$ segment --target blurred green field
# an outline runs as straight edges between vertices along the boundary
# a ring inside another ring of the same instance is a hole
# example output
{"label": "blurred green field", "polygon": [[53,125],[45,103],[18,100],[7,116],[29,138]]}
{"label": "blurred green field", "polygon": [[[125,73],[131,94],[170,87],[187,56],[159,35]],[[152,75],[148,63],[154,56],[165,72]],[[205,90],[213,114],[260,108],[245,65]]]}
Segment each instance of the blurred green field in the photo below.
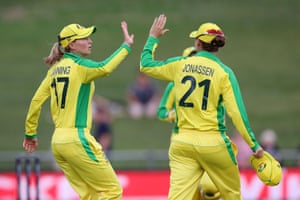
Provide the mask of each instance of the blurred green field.
{"label": "blurred green field", "polygon": [[[43,63],[42,58],[47,55],[59,31],[64,25],[75,22],[86,26],[94,24],[98,27],[97,33],[92,36],[93,42],[93,52],[90,58],[98,60],[104,59],[118,47],[123,40],[120,27],[120,21],[127,20],[130,32],[135,33],[135,42],[132,53],[124,63],[110,76],[96,81],[96,93],[126,106],[126,91],[138,70],[140,53],[147,37],[150,26],[155,16],[164,12],[168,18],[167,26],[171,31],[161,39],[161,43],[157,51],[157,59],[163,59],[180,54],[185,47],[193,45],[193,41],[187,35],[201,23],[208,21],[216,22],[222,27],[227,37],[226,47],[222,49],[219,55],[222,60],[234,70],[238,78],[252,127],[258,137],[264,128],[272,128],[278,133],[279,145],[285,148],[296,148],[300,143],[299,137],[300,129],[300,70],[299,66],[300,60],[298,48],[300,42],[298,37],[300,33],[300,0],[285,0],[246,1],[230,0],[226,1],[176,0],[116,0],[112,1],[98,0],[83,1],[75,0],[66,0],[62,1],[54,0],[11,0],[0,2],[0,25],[1,63],[0,86],[1,93],[0,104],[1,137],[0,144],[0,151],[9,150],[22,150],[21,146],[24,130],[24,120],[32,95],[45,74],[47,68]],[[155,120],[133,120],[127,117],[114,120],[114,148],[118,150],[127,149],[168,149],[171,125]],[[53,129],[49,116],[48,104],[43,109],[40,121],[39,134],[40,150],[49,150],[51,134]],[[158,82],[163,89],[166,82]],[[233,128],[229,123],[230,132]]]}

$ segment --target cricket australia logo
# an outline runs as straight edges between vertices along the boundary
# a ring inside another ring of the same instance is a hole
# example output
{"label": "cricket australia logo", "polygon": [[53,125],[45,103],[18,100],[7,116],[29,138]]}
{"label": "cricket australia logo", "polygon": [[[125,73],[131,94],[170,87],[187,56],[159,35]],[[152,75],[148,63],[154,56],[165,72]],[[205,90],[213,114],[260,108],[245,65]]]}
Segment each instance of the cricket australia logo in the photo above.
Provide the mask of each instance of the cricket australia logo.
{"label": "cricket australia logo", "polygon": [[262,172],[266,167],[267,164],[264,162],[263,162],[259,164],[257,170],[258,172]]}

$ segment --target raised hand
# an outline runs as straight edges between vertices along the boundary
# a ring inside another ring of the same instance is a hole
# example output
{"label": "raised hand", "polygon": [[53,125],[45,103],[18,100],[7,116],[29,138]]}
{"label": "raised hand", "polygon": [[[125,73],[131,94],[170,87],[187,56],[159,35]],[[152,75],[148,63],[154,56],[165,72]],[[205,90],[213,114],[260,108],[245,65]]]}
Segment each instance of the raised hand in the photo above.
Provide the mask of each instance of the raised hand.
{"label": "raised hand", "polygon": [[167,32],[169,31],[169,29],[165,29],[165,25],[167,21],[167,17],[163,14],[162,14],[157,17],[156,16],[150,30],[149,35],[157,38],[163,35]]}
{"label": "raised hand", "polygon": [[122,21],[121,24],[121,26],[124,38],[124,43],[125,43],[129,46],[131,46],[134,42],[134,36],[133,34],[129,35],[128,30],[127,24],[126,21]]}

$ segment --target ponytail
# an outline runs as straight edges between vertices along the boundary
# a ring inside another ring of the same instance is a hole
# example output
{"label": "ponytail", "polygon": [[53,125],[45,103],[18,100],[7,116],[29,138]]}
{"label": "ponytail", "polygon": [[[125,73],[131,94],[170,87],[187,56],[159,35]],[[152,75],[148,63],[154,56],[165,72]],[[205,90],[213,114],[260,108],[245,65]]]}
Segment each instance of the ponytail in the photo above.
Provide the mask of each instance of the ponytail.
{"label": "ponytail", "polygon": [[217,36],[216,38],[211,41],[211,43],[206,43],[200,40],[201,41],[203,50],[205,50],[209,52],[217,52],[219,49],[220,48],[224,46],[225,44],[225,39],[226,38]]}
{"label": "ponytail", "polygon": [[57,42],[55,43],[54,43],[49,55],[49,56],[44,58],[44,62],[48,65],[51,66],[61,59],[63,55],[63,53],[60,48],[58,42]]}

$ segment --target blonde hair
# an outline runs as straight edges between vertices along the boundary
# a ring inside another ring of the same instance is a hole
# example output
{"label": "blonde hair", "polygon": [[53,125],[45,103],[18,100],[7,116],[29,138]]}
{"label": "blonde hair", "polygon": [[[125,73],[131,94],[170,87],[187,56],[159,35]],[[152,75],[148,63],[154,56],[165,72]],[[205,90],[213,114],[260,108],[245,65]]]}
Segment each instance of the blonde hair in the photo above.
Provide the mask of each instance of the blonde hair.
{"label": "blonde hair", "polygon": [[63,54],[64,54],[60,48],[58,41],[57,43],[56,41],[53,45],[49,55],[47,55],[49,56],[44,58],[44,62],[48,65],[51,66],[57,62],[62,58]]}

